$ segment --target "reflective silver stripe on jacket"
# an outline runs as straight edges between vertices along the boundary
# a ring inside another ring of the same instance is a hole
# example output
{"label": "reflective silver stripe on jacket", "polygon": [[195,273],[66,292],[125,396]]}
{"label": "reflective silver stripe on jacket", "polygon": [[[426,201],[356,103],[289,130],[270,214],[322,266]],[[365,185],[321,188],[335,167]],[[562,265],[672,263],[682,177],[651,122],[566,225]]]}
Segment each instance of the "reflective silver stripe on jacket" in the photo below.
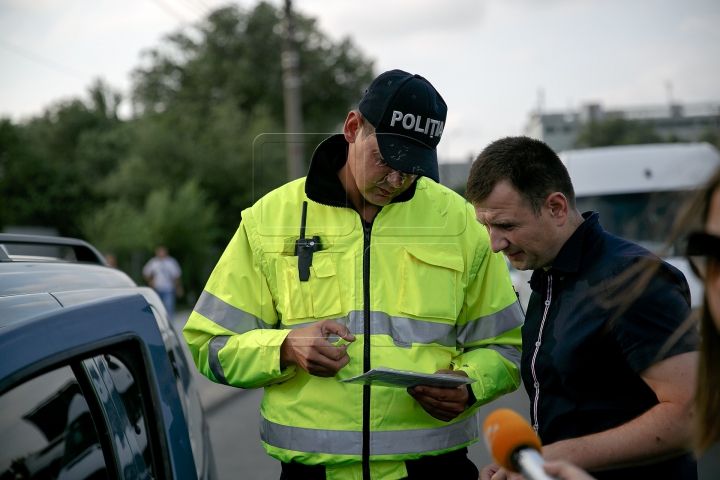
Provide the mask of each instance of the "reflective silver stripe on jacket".
{"label": "reflective silver stripe on jacket", "polygon": [[[422,453],[443,450],[469,443],[478,437],[479,431],[478,418],[474,415],[462,421],[438,428],[411,430],[374,431],[370,432],[370,455],[398,455]],[[264,442],[275,447],[293,451],[330,454],[335,455],[362,455],[362,431],[332,430],[313,429],[281,425],[261,418],[260,435]]]}
{"label": "reflective silver stripe on jacket", "polygon": [[466,325],[458,326],[457,337],[457,343],[461,345],[465,345],[495,337],[509,331],[522,325],[524,321],[524,316],[517,300],[507,307],[495,313],[470,321]]}
{"label": "reflective silver stripe on jacket", "polygon": [[219,352],[227,343],[230,337],[228,336],[217,336],[210,341],[208,347],[208,361],[209,367],[218,382],[229,386],[229,384],[225,377],[224,372],[219,360]]}
{"label": "reflective silver stripe on jacket", "polygon": [[276,326],[266,323],[261,319],[227,303],[204,289],[194,309],[194,311],[202,315],[218,325],[235,333],[242,334],[255,329],[270,329]]}
{"label": "reflective silver stripe on jacket", "polygon": [[[391,316],[386,313],[374,310],[371,314],[371,333],[388,335],[397,342],[425,344],[435,343],[453,348],[456,344],[456,333],[454,325],[412,319],[407,317]],[[330,319],[336,322],[347,326],[351,334],[364,334],[364,316],[362,311],[351,311],[348,316]],[[316,322],[309,322],[301,324],[291,325],[282,324],[283,328],[295,329],[309,326]],[[337,341],[337,336],[329,336],[329,342]]]}
{"label": "reflective silver stripe on jacket", "polygon": [[510,345],[490,344],[492,345],[485,345],[466,348],[464,351],[464,353],[470,352],[479,349],[484,348],[496,351],[498,353],[504,358],[509,361],[513,363],[520,370],[521,355],[522,357],[521,351],[517,347]]}

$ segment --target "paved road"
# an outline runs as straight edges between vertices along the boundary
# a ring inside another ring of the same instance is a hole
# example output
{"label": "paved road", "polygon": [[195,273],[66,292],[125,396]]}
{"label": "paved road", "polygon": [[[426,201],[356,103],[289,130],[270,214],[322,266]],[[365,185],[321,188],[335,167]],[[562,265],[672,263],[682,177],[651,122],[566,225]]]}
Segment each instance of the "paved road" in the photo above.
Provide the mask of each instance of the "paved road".
{"label": "paved road", "polygon": [[[242,390],[215,384],[196,372],[196,379],[207,416],[220,480],[248,479],[257,480],[278,480],[280,475],[280,468],[278,462],[266,454],[260,443],[258,428],[259,420],[259,407],[262,396],[262,390]],[[528,417],[529,409],[529,401],[522,385],[517,391],[503,397],[481,408],[478,417],[481,424],[489,413],[498,408],[510,408]],[[490,458],[482,441],[469,446],[469,455],[473,462],[480,468],[489,462]],[[190,312],[177,312],[175,320],[176,326],[180,331]]]}

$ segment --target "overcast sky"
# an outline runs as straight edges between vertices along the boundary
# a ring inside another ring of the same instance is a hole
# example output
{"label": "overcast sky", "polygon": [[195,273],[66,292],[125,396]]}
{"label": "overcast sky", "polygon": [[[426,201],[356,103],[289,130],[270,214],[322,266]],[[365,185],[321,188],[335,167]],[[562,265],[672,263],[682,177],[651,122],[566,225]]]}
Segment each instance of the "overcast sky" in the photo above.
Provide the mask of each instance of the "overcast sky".
{"label": "overcast sky", "polygon": [[[669,96],[668,83],[672,84],[672,97],[679,102],[720,102],[720,1],[711,0],[368,0],[348,2],[335,0],[294,0],[295,9],[319,19],[320,28],[335,40],[350,35],[367,56],[375,60],[377,73],[396,67],[425,76],[445,98],[450,110],[440,150],[441,157],[459,160],[476,153],[496,137],[522,133],[530,111],[538,105],[538,90],[543,89],[545,109],[562,110],[595,101],[613,107],[667,104]],[[93,79],[99,76],[124,93],[130,88],[130,72],[140,61],[141,50],[158,45],[163,35],[199,19],[208,10],[227,3],[215,0],[0,0],[0,114],[18,121],[40,113],[45,107],[61,99],[84,96]],[[244,0],[238,3],[248,8],[256,2]]]}

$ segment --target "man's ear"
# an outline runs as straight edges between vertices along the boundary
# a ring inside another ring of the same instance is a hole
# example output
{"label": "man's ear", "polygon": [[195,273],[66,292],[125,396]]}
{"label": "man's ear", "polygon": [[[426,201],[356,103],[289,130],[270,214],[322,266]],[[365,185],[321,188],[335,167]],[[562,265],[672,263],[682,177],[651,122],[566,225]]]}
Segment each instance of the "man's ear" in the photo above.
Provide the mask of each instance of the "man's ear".
{"label": "man's ear", "polygon": [[353,111],[349,112],[344,124],[343,132],[346,140],[348,143],[353,144],[361,133],[362,125],[362,120],[360,115],[358,111]]}
{"label": "man's ear", "polygon": [[548,210],[552,218],[556,220],[558,226],[563,226],[568,216],[568,203],[566,197],[560,192],[552,192],[547,198],[545,202],[545,206]]}

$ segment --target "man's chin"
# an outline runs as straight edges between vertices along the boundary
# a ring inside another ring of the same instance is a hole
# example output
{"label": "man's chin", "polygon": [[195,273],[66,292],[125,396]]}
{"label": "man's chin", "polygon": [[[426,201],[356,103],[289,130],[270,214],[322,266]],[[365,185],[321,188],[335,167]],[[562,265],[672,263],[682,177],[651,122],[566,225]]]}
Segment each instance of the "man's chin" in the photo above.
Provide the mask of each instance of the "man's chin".
{"label": "man's chin", "polygon": [[382,207],[387,205],[392,201],[393,196],[384,196],[380,195],[370,194],[371,195],[364,196],[365,200],[374,205]]}
{"label": "man's chin", "polygon": [[505,255],[509,262],[515,269],[520,271],[525,270],[534,270],[533,266],[528,264],[528,260],[524,254],[520,253],[516,258],[511,257],[507,255]]}

